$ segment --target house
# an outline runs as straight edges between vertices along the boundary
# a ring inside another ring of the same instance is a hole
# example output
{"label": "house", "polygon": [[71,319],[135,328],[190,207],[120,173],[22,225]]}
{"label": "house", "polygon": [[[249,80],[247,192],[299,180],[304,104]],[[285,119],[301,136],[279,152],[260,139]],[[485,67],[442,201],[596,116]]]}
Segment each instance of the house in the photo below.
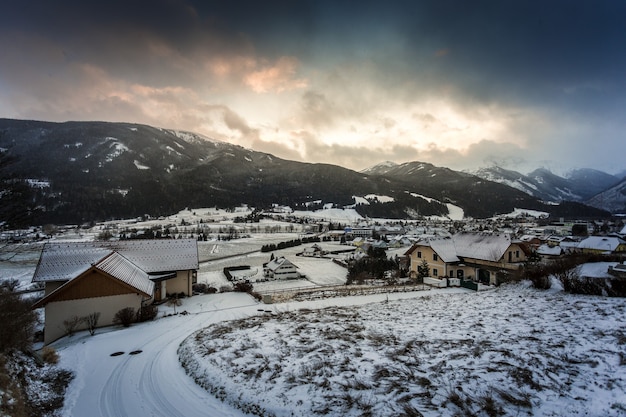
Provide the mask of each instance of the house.
{"label": "house", "polygon": [[352,236],[357,237],[368,238],[373,236],[373,229],[369,227],[354,227],[356,228],[352,228],[350,232]]}
{"label": "house", "polygon": [[389,248],[395,248],[408,247],[412,245],[413,241],[406,236],[398,236],[392,239],[391,239],[388,245]]}
{"label": "house", "polygon": [[544,240],[534,235],[524,235],[520,237],[519,236],[519,240],[525,244],[525,245],[531,249],[536,249],[543,244],[544,244]]}
{"label": "house", "polygon": [[536,249],[536,253],[541,256],[542,259],[546,259],[557,258],[561,256],[564,252],[562,247],[558,245],[554,246],[547,244],[543,244]]}
{"label": "house", "polygon": [[301,277],[300,273],[297,270],[297,266],[295,265],[284,257],[281,256],[272,260],[263,266],[263,272],[265,277],[271,279],[296,279]]}
{"label": "house", "polygon": [[626,279],[626,265],[622,263],[618,263],[617,265],[611,266],[608,267],[608,273],[613,276]]}
{"label": "house", "polygon": [[302,256],[311,257],[321,257],[327,253],[319,246],[320,245],[314,244],[310,247],[308,247],[303,250],[302,255]]}
{"label": "house", "polygon": [[527,258],[530,253],[528,248],[520,241],[511,240],[510,236],[506,234],[497,234],[462,232],[447,238],[435,238],[418,241],[404,254],[410,258],[410,276],[417,276],[418,266],[422,266],[424,260],[428,264],[429,276],[437,279],[448,278],[479,281],[486,284],[496,284],[498,274],[517,270]]}
{"label": "house", "polygon": [[591,236],[581,241],[578,245],[578,250],[584,253],[602,254],[621,253],[626,252],[626,241],[618,237],[600,236]]}
{"label": "house", "polygon": [[47,344],[65,335],[67,331],[63,323],[75,317],[83,317],[93,313],[100,313],[98,327],[112,325],[115,314],[120,310],[127,307],[137,308],[166,298],[167,294],[181,294],[192,296],[192,286],[196,281],[198,265],[197,241],[193,239],[176,240],[164,239],[160,240],[141,240],[90,242],[50,242],[45,244],[32,280],[45,285],[44,297],[35,304],[33,308],[45,308],[44,342]]}

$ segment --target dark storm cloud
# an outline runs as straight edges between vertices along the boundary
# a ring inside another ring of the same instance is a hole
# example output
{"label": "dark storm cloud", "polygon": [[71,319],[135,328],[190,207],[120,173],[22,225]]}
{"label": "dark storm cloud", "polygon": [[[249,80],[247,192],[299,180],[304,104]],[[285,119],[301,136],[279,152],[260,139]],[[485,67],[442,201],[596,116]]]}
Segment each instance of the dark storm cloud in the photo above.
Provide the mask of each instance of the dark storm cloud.
{"label": "dark storm cloud", "polygon": [[[252,144],[317,161],[343,163],[345,154],[355,155],[354,164],[413,158],[459,167],[463,163],[497,160],[538,160],[548,154],[568,155],[580,165],[586,159],[598,166],[616,156],[605,149],[619,149],[626,126],[626,31],[624,21],[626,2],[608,0],[494,1],[328,1],[189,1],[185,0],[87,1],[4,1],[0,18],[0,108],[1,116],[49,119],[100,119],[136,121],[192,130],[205,126],[226,126],[222,138],[246,138],[244,145]],[[309,132],[303,135],[292,133],[288,146],[261,129],[253,108],[283,108],[282,118],[266,121],[280,132]],[[461,136],[464,128],[485,124],[492,116],[501,128],[483,139],[476,129],[463,150],[447,135],[454,131]],[[362,133],[371,146],[326,141],[341,128]],[[410,109],[410,123],[403,119],[402,109]],[[408,146],[422,138],[421,148]],[[381,142],[384,132],[389,132],[388,142]],[[394,132],[406,135],[405,139],[394,138]]]}
{"label": "dark storm cloud", "polygon": [[480,100],[500,99],[532,99],[566,100],[582,106],[588,98],[595,104],[603,104],[602,98],[623,93],[626,56],[623,19],[626,14],[626,3],[617,1],[419,1],[364,1],[359,3],[330,1],[206,2],[189,2],[180,0],[134,1],[62,1],[9,2],[0,16],[3,32],[14,30],[63,41],[69,47],[63,52],[68,60],[85,55],[104,64],[130,70],[145,66],[149,43],[157,39],[182,56],[247,49],[253,45],[266,53],[298,54],[302,60],[323,58],[329,60],[351,57],[371,59],[391,71],[386,79],[379,77],[378,81],[393,84],[411,74],[427,76],[440,83],[451,81],[467,96]]}

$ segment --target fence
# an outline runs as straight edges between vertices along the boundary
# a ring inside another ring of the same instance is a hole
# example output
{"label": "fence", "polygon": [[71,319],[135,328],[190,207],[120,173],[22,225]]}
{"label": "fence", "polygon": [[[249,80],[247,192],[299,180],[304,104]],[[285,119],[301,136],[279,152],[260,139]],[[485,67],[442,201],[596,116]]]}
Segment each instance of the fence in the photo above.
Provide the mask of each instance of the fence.
{"label": "fence", "polygon": [[379,294],[415,291],[430,290],[431,286],[420,284],[414,285],[373,286],[340,285],[338,286],[314,287],[306,287],[294,288],[266,291],[262,292],[264,299],[273,302],[280,302],[290,300],[300,301],[336,297]]}

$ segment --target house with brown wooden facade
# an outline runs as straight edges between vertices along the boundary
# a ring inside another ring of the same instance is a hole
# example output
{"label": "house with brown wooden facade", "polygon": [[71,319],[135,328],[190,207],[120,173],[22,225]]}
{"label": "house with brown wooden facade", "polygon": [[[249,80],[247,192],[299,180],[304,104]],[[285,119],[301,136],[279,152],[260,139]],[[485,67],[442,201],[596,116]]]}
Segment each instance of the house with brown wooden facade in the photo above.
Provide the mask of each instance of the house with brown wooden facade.
{"label": "house with brown wooden facade", "polygon": [[530,254],[528,247],[519,240],[512,240],[508,234],[463,232],[444,238],[430,238],[421,240],[414,244],[405,254],[410,260],[410,276],[418,276],[418,267],[423,265],[425,260],[428,266],[430,278],[455,282],[462,280],[469,280],[493,285],[498,283],[498,275],[518,270]]}
{"label": "house with brown wooden facade", "polygon": [[100,313],[98,327],[111,325],[116,313],[123,308],[131,307],[137,310],[143,306],[166,298],[168,294],[192,295],[192,286],[197,280],[198,258],[197,240],[193,239],[162,239],[154,240],[99,241],[89,242],[51,242],[44,245],[32,282],[43,283],[45,287],[44,297],[35,304],[33,308],[45,308],[44,342],[47,344],[65,335],[67,331],[64,322],[75,317],[84,317],[93,313]]}

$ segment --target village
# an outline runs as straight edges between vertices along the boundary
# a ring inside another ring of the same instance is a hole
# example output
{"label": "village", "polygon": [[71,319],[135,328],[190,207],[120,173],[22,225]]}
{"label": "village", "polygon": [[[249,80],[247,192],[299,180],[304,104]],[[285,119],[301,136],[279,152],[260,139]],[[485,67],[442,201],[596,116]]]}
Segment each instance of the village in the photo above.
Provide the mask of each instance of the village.
{"label": "village", "polygon": [[[66,416],[92,408],[94,394],[100,398],[97,416],[149,408],[170,414],[182,408],[186,415],[203,415],[209,410],[217,415],[243,416],[286,407],[306,415],[322,401],[338,415],[359,415],[373,408],[387,415],[403,400],[399,390],[390,402],[327,402],[326,395],[364,393],[378,399],[387,396],[375,384],[387,351],[416,341],[386,340],[426,332],[427,349],[420,354],[429,359],[421,365],[407,362],[408,368],[423,375],[411,383],[412,403],[425,415],[436,415],[442,411],[483,409],[495,370],[490,364],[500,350],[483,345],[482,325],[494,339],[505,340],[513,348],[496,372],[503,377],[518,369],[535,350],[577,383],[571,388],[546,378],[540,383],[561,400],[537,400],[541,390],[526,380],[497,393],[497,403],[528,412],[578,406],[583,410],[602,410],[605,415],[618,415],[624,405],[613,397],[621,388],[611,364],[619,331],[608,327],[598,334],[597,325],[615,304],[609,297],[568,298],[561,291],[529,292],[528,284],[504,285],[531,264],[542,265],[583,254],[611,262],[596,262],[580,270],[580,274],[596,279],[626,278],[624,228],[623,222],[562,221],[548,222],[541,213],[521,210],[506,216],[484,220],[434,218],[410,221],[360,219],[353,211],[332,209],[306,213],[264,213],[244,207],[234,210],[190,209],[159,219],[148,217],[78,226],[3,232],[1,280],[18,280],[16,289],[31,299],[41,322],[34,348],[58,350],[62,365],[77,374],[64,405]],[[603,401],[590,402],[574,392],[598,376],[561,360],[564,355],[577,355],[575,361],[588,361],[559,341],[553,350],[543,349],[549,339],[528,336],[525,331],[530,325],[536,333],[544,324],[540,315],[528,316],[529,312],[545,309],[553,305],[562,325],[549,327],[550,343],[573,336],[559,331],[577,325],[577,343],[593,344],[600,335],[604,348],[594,359],[601,362],[601,379],[607,383],[595,391]],[[477,380],[462,402],[445,387],[468,371]],[[452,356],[467,358],[442,380],[426,368]],[[325,345],[344,352],[343,359],[328,361],[319,369],[317,350]],[[308,331],[324,334],[324,345],[309,348]],[[337,389],[322,382],[331,368],[340,382]],[[491,358],[476,368],[469,359],[479,352]],[[163,380],[174,376],[180,389],[166,391]],[[411,358],[402,355],[388,365],[392,376],[395,368]],[[303,386],[315,387],[317,395],[301,395],[296,380]],[[571,301],[586,311],[584,320],[568,307]],[[130,387],[139,374],[141,402]],[[374,265],[377,258],[385,269],[360,269],[355,266]],[[356,332],[327,333],[334,328],[354,328]],[[367,357],[381,355],[373,369],[367,362]],[[535,366],[529,369],[535,380],[544,372]],[[349,385],[356,372],[364,387]],[[513,326],[503,334],[499,330],[501,320]],[[223,393],[215,396],[209,393],[226,383]],[[422,393],[420,386],[427,378],[432,386]],[[272,390],[272,396],[259,395],[264,386]],[[275,325],[280,337],[267,338]],[[295,394],[282,400],[281,389]],[[383,384],[392,384],[395,377],[384,377]],[[260,346],[271,341],[290,345]],[[461,338],[447,340],[449,330]],[[359,369],[337,367],[348,362]],[[110,384],[111,378],[129,383]],[[394,335],[384,336],[388,325]],[[403,319],[409,313],[416,321]]]}
{"label": "village", "polygon": [[[530,260],[548,261],[576,253],[626,255],[625,228],[622,222],[545,222],[541,213],[522,211],[487,220],[425,219],[421,221],[365,220],[352,211],[332,209],[302,214],[279,209],[263,215],[245,206],[235,210],[202,209],[186,210],[166,218],[154,219],[150,217],[81,227],[48,229],[3,233],[1,238],[14,244],[31,245],[41,250],[29,284],[27,275],[21,278],[23,289],[44,290],[34,307],[43,310],[45,319],[43,342],[47,344],[89,326],[88,322],[80,319],[98,313],[97,327],[113,325],[120,310],[131,308],[137,312],[148,311],[147,306],[175,302],[183,312],[185,299],[200,294],[242,291],[251,293],[265,304],[330,296],[375,293],[383,291],[416,291],[428,288],[464,287],[473,290],[488,289],[506,282]],[[355,279],[348,278],[349,266],[371,255],[374,250],[395,262],[394,267],[379,273],[365,273]]]}

